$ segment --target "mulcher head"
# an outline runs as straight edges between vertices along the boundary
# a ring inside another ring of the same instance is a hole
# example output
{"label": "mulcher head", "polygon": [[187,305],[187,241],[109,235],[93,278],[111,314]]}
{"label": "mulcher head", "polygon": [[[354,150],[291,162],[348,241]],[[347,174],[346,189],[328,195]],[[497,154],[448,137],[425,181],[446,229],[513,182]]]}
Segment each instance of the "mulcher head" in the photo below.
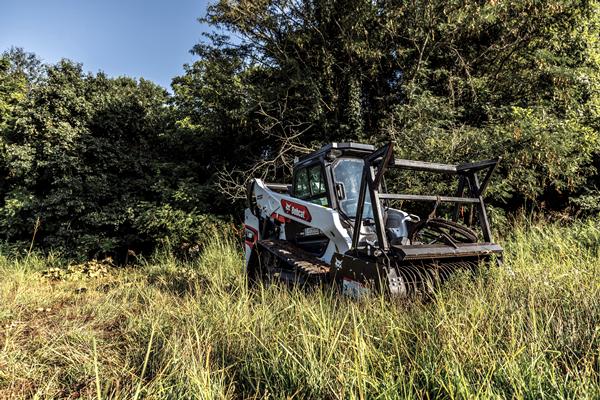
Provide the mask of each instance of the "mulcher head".
{"label": "mulcher head", "polygon": [[458,271],[469,271],[473,272],[479,268],[479,262],[476,260],[464,260],[450,262],[428,261],[399,263],[387,269],[387,288],[392,295],[399,296],[405,296],[423,294],[429,294]]}
{"label": "mulcher head", "polygon": [[[475,272],[484,265],[493,260],[500,261],[502,254],[502,250],[500,246],[494,244],[484,245],[462,246],[457,249],[447,246],[426,246],[429,254],[415,255],[415,251],[421,253],[421,246],[401,246],[386,255],[372,256],[345,254],[336,254],[333,259],[331,273],[334,280],[341,284],[344,292],[353,297],[359,297],[372,290],[387,292],[392,295],[401,297],[431,293],[458,271]],[[403,258],[402,253],[412,254]],[[439,258],[434,257],[431,253],[437,253]]]}

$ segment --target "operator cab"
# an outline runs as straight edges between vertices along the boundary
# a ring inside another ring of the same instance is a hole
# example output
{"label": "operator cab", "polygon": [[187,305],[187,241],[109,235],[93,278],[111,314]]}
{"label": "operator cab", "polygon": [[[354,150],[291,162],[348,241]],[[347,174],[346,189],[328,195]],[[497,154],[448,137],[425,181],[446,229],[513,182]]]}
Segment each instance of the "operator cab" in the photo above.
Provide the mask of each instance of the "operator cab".
{"label": "operator cab", "polygon": [[356,212],[364,162],[363,157],[373,152],[376,148],[370,145],[353,143],[332,143],[296,161],[294,165],[294,172],[292,190],[292,196],[326,207],[338,210],[344,217],[354,219]]}
{"label": "operator cab", "polygon": [[[312,153],[296,161],[294,165],[293,180],[291,191],[291,196],[325,207],[331,208],[338,211],[345,226],[350,229],[356,214],[364,163],[363,158],[374,151],[375,147],[370,145],[353,143],[331,143]],[[286,223],[286,237],[304,249],[318,256],[323,254],[328,244],[328,239],[321,231],[298,222]],[[363,213],[363,220],[368,220],[373,218],[369,199],[367,199]]]}

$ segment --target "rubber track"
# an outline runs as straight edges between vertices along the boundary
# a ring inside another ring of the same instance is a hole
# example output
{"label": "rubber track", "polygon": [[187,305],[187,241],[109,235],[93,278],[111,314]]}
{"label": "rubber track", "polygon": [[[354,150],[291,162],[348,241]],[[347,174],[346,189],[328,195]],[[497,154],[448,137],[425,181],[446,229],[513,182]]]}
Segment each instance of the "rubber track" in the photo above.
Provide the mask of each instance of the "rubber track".
{"label": "rubber track", "polygon": [[279,240],[262,240],[258,242],[259,248],[269,251],[292,269],[309,278],[325,278],[329,272],[330,268],[328,264],[320,260],[309,253],[299,248],[288,242]]}

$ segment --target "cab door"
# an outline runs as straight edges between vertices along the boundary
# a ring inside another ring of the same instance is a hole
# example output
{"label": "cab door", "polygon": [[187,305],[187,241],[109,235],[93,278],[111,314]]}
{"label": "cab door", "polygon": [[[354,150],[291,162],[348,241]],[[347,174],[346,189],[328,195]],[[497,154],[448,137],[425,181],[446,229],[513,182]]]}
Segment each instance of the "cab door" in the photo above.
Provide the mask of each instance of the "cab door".
{"label": "cab door", "polygon": [[[292,192],[292,196],[325,207],[331,207],[330,203],[328,190],[323,167],[321,163],[315,163],[300,168],[295,171]],[[286,238],[305,250],[317,256],[321,256],[326,250],[329,240],[320,229],[295,221],[289,221],[285,225]]]}

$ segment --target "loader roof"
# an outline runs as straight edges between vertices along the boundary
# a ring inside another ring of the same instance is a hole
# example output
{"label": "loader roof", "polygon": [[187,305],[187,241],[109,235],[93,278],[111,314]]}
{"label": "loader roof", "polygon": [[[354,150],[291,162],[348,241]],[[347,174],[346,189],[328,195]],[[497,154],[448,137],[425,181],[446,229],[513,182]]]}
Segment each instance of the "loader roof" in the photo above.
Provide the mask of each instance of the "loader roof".
{"label": "loader roof", "polygon": [[338,143],[334,142],[326,145],[319,149],[302,157],[295,161],[294,166],[298,165],[322,156],[326,154],[330,151],[336,149],[341,151],[345,155],[364,155],[372,152],[376,149],[373,145],[358,143],[348,142],[350,143]]}

